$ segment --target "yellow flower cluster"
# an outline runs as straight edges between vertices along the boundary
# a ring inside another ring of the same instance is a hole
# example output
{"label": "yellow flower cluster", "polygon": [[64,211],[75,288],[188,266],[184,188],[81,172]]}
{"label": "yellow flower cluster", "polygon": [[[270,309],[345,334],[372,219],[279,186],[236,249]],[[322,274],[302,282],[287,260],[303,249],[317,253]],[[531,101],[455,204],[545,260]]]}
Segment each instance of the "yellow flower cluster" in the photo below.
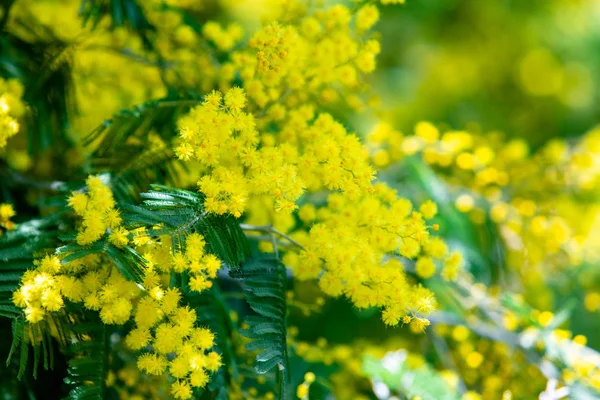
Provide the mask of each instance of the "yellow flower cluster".
{"label": "yellow flower cluster", "polygon": [[[429,324],[425,317],[435,305],[431,291],[410,282],[405,276],[399,257],[416,260],[416,272],[422,278],[430,278],[440,268],[445,279],[455,279],[463,261],[458,254],[450,253],[442,239],[430,236],[426,220],[435,217],[438,207],[432,202],[425,202],[419,211],[413,211],[411,203],[383,185],[372,185],[376,171],[370,164],[369,152],[356,135],[349,132],[329,114],[317,112],[317,106],[337,99],[339,95],[352,103],[361,89],[361,74],[372,72],[380,43],[364,35],[378,19],[380,12],[372,5],[365,5],[354,14],[345,6],[337,5],[330,8],[309,13],[300,6],[286,16],[286,24],[269,23],[254,34],[248,42],[249,48],[232,52],[231,60],[243,83],[243,88],[234,87],[223,93],[214,90],[196,107],[179,121],[180,135],[174,151],[182,161],[196,160],[200,165],[199,191],[205,195],[204,205],[207,211],[218,214],[245,215],[249,223],[272,224],[284,232],[291,232],[305,248],[286,252],[284,262],[293,268],[298,279],[318,279],[322,290],[333,296],[345,295],[358,307],[382,307],[386,324],[413,323],[422,329]],[[293,219],[283,216],[296,210],[300,195],[333,192],[324,206],[305,205],[298,214],[303,222],[297,226]]]}
{"label": "yellow flower cluster", "polygon": [[357,108],[362,107],[362,101],[356,93],[361,91],[362,82],[361,74],[371,73],[375,68],[375,58],[380,50],[379,43],[364,33],[378,20],[378,10],[372,6],[365,6],[355,16],[346,6],[336,5],[328,9],[307,13],[305,8],[299,7],[297,15],[287,15],[288,24],[280,25],[274,22],[255,33],[247,44],[256,51],[243,50],[232,54],[231,58],[242,78],[250,99],[262,108],[271,108],[274,116],[282,118],[282,110],[278,103],[285,97],[283,104],[290,108],[309,102],[330,103],[343,99],[350,107]]}
{"label": "yellow flower cluster", "polygon": [[0,206],[0,237],[2,236],[4,231],[10,231],[16,229],[16,224],[10,219],[16,215],[15,211],[12,205],[3,203]]}
{"label": "yellow flower cluster", "polygon": [[[33,14],[39,17],[39,22],[60,38],[72,44],[69,51],[74,77],[75,95],[79,112],[73,122],[73,134],[80,135],[88,133],[105,118],[121,109],[167,95],[165,84],[205,92],[218,88],[225,92],[239,76],[253,104],[269,109],[264,120],[283,117],[286,108],[310,102],[327,103],[340,100],[355,108],[364,106],[363,95],[368,90],[360,75],[374,71],[379,45],[368,32],[380,15],[372,4],[355,12],[340,4],[327,10],[309,11],[303,1],[273,2],[269,5],[272,23],[254,34],[247,44],[244,40],[244,27],[236,22],[225,24],[207,20],[200,33],[183,22],[183,14],[175,7],[164,7],[161,1],[148,1],[141,4],[146,16],[157,30],[152,34],[157,46],[148,52],[139,36],[124,28],[111,28],[109,19],[103,19],[92,31],[90,23],[83,28],[78,12],[81,3],[77,0],[65,0],[58,9],[52,1],[19,0],[11,10],[7,28],[12,34],[27,35],[20,24]],[[224,2],[221,6],[235,14],[240,12],[234,2]],[[280,26],[275,19],[287,23]]]}
{"label": "yellow flower cluster", "polygon": [[214,345],[214,335],[210,330],[196,326],[196,312],[186,306],[181,306],[181,292],[176,288],[165,288],[162,283],[168,280],[170,273],[190,272],[190,288],[198,292],[212,287],[210,279],[215,277],[221,263],[218,258],[204,252],[205,240],[200,234],[192,233],[185,237],[186,249],[173,252],[169,235],[154,239],[148,236],[143,228],[131,234],[121,226],[122,221],[111,191],[98,177],[93,176],[87,179],[87,192],[74,192],[69,198],[69,204],[82,221],[76,241],[81,245],[89,245],[102,239],[118,248],[123,248],[130,243],[129,235],[133,236],[131,243],[137,251],[142,252],[147,261],[143,266],[143,285],[126,280],[116,267],[103,255],[89,255],[74,261],[66,262],[57,256],[49,255],[35,262],[36,268],[28,271],[23,276],[21,286],[13,295],[13,301],[18,306],[24,308],[27,320],[32,323],[41,322],[49,313],[62,311],[65,301],[83,304],[85,308],[99,312],[102,323],[122,325],[131,320],[136,323],[124,341],[134,351],[146,350],[139,356],[137,364],[140,370],[151,375],[161,375],[167,371],[176,379],[171,388],[172,394],[179,399],[191,399],[193,387],[202,388],[208,383],[210,373],[214,372],[221,366],[221,356],[217,353],[209,350]]}
{"label": "yellow flower cluster", "polygon": [[476,398],[485,400],[500,399],[508,391],[513,398],[534,398],[544,389],[546,380],[536,365],[528,362],[526,354],[520,350],[512,349],[506,344],[479,337],[471,332],[468,327],[461,325],[454,326],[436,325],[434,331],[446,340],[452,350],[451,355],[460,375],[467,387],[480,393]]}
{"label": "yellow flower cluster", "polygon": [[266,196],[272,201],[274,210],[289,213],[296,209],[295,203],[307,185],[311,190],[330,189],[341,190],[356,198],[362,192],[369,191],[374,172],[366,162],[366,156],[357,137],[347,133],[345,129],[328,114],[321,114],[315,118],[312,107],[304,107],[295,112],[293,120],[284,125],[285,143],[277,144],[274,137],[268,134],[262,135],[257,131],[255,117],[243,111],[247,97],[241,88],[232,88],[223,96],[218,92],[213,92],[206,97],[205,101],[180,121],[181,144],[174,150],[181,160],[196,158],[206,169],[199,182],[200,191],[206,196],[205,206],[208,211],[219,214],[228,213],[240,217],[250,196]]}
{"label": "yellow flower cluster", "polygon": [[132,307],[132,302],[139,294],[139,288],[134,284],[124,279],[118,271],[109,264],[105,263],[98,256],[88,256],[78,260],[63,264],[57,256],[47,256],[35,262],[36,268],[28,271],[23,275],[21,287],[13,295],[13,301],[18,306],[24,308],[27,320],[33,324],[42,321],[48,312],[55,312],[63,310],[65,300],[77,303],[83,303],[86,308],[99,311],[103,322],[109,324],[123,324],[130,318]]}
{"label": "yellow flower cluster", "polygon": [[[304,218],[305,227],[311,227],[309,236],[299,240],[307,248],[299,253],[289,252],[283,261],[294,267],[298,279],[320,279],[320,286],[333,297],[344,293],[359,307],[383,307],[386,324],[395,325],[407,314],[426,315],[433,310],[432,293],[421,287],[413,288],[404,277],[401,264],[398,260],[384,261],[390,253],[417,260],[416,271],[423,278],[430,278],[436,271],[436,259],[444,262],[443,275],[450,280],[456,277],[462,259],[458,255],[449,253],[442,239],[430,236],[424,217],[433,218],[438,208],[431,200],[423,204],[420,212],[413,210],[409,200],[397,198],[395,192],[382,184],[372,185],[375,170],[368,164],[368,153],[355,135],[348,134],[344,128],[328,114],[314,115],[311,107],[306,106],[290,111],[290,118],[281,128],[282,143],[278,144],[272,135],[258,133],[253,115],[242,112],[247,100],[240,88],[232,88],[223,96],[218,92],[211,92],[203,102],[180,121],[180,143],[175,151],[182,160],[194,158],[204,167],[198,188],[206,197],[204,205],[207,211],[219,214],[228,213],[240,218],[251,198],[262,198],[261,207],[268,203],[272,209],[289,213],[297,207],[295,203],[305,187],[310,192],[333,190],[326,207],[317,211],[313,206],[307,206],[298,214]],[[417,316],[413,321],[426,327],[426,319]],[[251,209],[249,219],[253,219]]]}
{"label": "yellow flower cluster", "polygon": [[115,207],[115,201],[111,190],[97,177],[91,177],[87,179],[88,193],[76,192],[71,195],[68,200],[68,204],[75,212],[79,216],[83,219],[81,228],[77,236],[77,243],[81,245],[88,245],[97,241],[103,237],[108,233],[108,238],[109,242],[117,247],[122,248],[126,246],[129,242],[129,232],[121,226],[122,222],[119,211]]}
{"label": "yellow flower cluster", "polygon": [[22,98],[24,89],[20,82],[14,79],[6,80],[0,78],[0,150],[6,146],[8,139],[17,134],[19,130],[19,124],[17,120],[19,118],[25,113],[25,107]]}
{"label": "yellow flower cluster", "polygon": [[[154,296],[149,296],[141,299],[137,306],[135,317],[136,326],[126,338],[127,345],[134,350],[140,350],[151,344],[152,351],[145,352],[139,356],[137,363],[139,370],[151,375],[160,375],[168,371],[176,380],[171,387],[171,392],[176,399],[191,399],[193,388],[204,388],[209,380],[209,373],[215,372],[221,365],[221,356],[214,351],[206,352],[214,345],[214,335],[209,329],[194,327],[197,318],[196,312],[188,307],[182,307],[178,306],[181,296],[179,290],[175,288],[162,292],[154,291]],[[176,353],[175,357],[166,357]]]}
{"label": "yellow flower cluster", "polygon": [[[505,140],[498,132],[484,135],[463,131],[441,132],[430,122],[422,122],[416,125],[414,135],[404,136],[386,124],[378,125],[367,138],[374,164],[384,167],[395,161],[417,154],[454,188],[455,208],[468,215],[475,224],[482,224],[488,217],[497,224],[506,247],[508,265],[523,277],[523,281],[530,287],[539,287],[548,273],[548,267],[560,269],[567,265],[577,265],[599,259],[597,242],[591,233],[600,208],[588,200],[597,194],[600,181],[600,129],[593,129],[572,145],[556,138],[532,155],[526,142],[520,139]],[[536,299],[530,301],[543,301],[537,292]],[[534,303],[541,307],[549,304]],[[577,195],[567,195],[566,190]]]}
{"label": "yellow flower cluster", "polygon": [[[454,278],[461,259],[457,254],[449,254],[447,246],[440,238],[431,236],[422,213],[413,210],[410,201],[396,197],[395,192],[378,183],[374,188],[375,194],[366,196],[357,201],[340,194],[330,194],[327,206],[316,210],[310,215],[304,206],[300,211],[300,216],[308,219],[304,222],[311,227],[308,235],[298,231],[294,237],[305,249],[287,252],[283,259],[285,264],[291,266],[298,279],[319,279],[319,287],[330,296],[346,295],[358,308],[376,307],[383,308],[383,319],[386,324],[410,323],[421,330],[430,323],[424,318],[436,307],[432,292],[422,287],[411,284],[405,275],[402,260],[416,259],[416,273],[423,278],[430,278],[436,272],[438,260],[442,261],[447,277]],[[421,207],[430,218],[434,215],[430,209],[432,203],[428,202]]]}
{"label": "yellow flower cluster", "polygon": [[[64,262],[57,256],[48,256],[36,261],[36,268],[28,271],[23,275],[21,288],[12,295],[15,304],[25,309],[27,320],[33,323],[43,320],[47,312],[55,312],[63,309],[65,300],[82,304],[89,309],[98,311],[103,322],[107,324],[123,324],[130,319],[134,300],[141,295],[140,288],[132,282],[126,280],[113,264],[98,255],[94,254],[69,262]],[[82,245],[88,245],[106,237],[109,242],[117,247],[125,247],[129,241],[127,231],[120,226],[122,222],[111,191],[99,178],[94,176],[87,179],[88,193],[74,192],[69,198],[69,204],[83,220],[77,236],[77,242]]]}

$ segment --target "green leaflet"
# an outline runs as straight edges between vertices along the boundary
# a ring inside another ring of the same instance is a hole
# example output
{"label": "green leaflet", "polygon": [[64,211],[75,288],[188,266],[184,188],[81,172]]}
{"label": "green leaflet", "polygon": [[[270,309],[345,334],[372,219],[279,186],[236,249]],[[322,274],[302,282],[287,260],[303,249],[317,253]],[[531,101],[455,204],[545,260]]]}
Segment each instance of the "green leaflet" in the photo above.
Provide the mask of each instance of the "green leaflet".
{"label": "green leaflet", "polygon": [[[5,30],[0,37],[0,76],[18,78],[26,88],[23,99],[31,108],[32,112],[26,113],[25,117],[27,121],[28,150],[30,154],[38,155],[51,147],[63,148],[72,146],[72,140],[67,133],[69,126],[71,114],[74,110],[73,81],[73,72],[69,61],[71,55],[78,43],[68,43],[56,37],[51,31],[40,24],[23,24],[23,28],[32,36],[26,40]],[[5,13],[9,12],[7,7]]]}
{"label": "green leaflet", "polygon": [[111,17],[112,25],[115,27],[126,26],[138,32],[146,47],[151,47],[151,43],[148,37],[148,33],[156,29],[148,20],[139,4],[134,0],[82,0],[79,13],[83,21],[84,26],[90,21],[95,28],[102,18],[107,15]]}
{"label": "green leaflet", "polygon": [[71,357],[68,363],[68,375],[65,379],[65,383],[72,387],[69,393],[69,398],[73,400],[101,400],[106,398],[106,388],[105,381],[108,370],[109,340],[108,328],[100,320],[98,316],[88,312],[84,314],[89,317],[90,321],[78,321],[70,327],[76,339],[68,346]]}
{"label": "green leaflet", "polygon": [[57,248],[55,254],[64,256],[61,263],[71,262],[92,254],[106,255],[113,263],[122,275],[128,280],[140,283],[143,277],[143,273],[141,267],[145,261],[134,249],[127,247],[120,249],[109,243],[105,238],[91,245],[83,246],[73,243]]}
{"label": "green leaflet", "polygon": [[[136,106],[131,109],[122,110],[110,119],[106,120],[87,136],[83,143],[93,149],[93,156],[96,162],[105,161],[109,155],[126,150],[132,150],[131,138],[146,139],[151,129],[161,133],[166,136],[172,136],[176,133],[174,125],[177,115],[191,106],[201,102],[200,96],[191,95],[186,97],[168,97],[163,99],[150,101]],[[138,149],[148,146],[147,142],[133,146]],[[120,160],[129,163],[132,159]]]}
{"label": "green leaflet", "polygon": [[33,325],[28,325],[25,320],[23,310],[15,306],[12,301],[12,294],[19,286],[23,273],[33,267],[34,257],[39,253],[50,251],[58,242],[58,231],[55,225],[61,214],[56,214],[48,218],[29,221],[18,225],[14,231],[6,232],[0,239],[0,318],[12,318],[12,344],[6,361],[7,367],[14,359],[18,365],[17,377],[21,379],[26,373],[31,351],[33,355],[33,374],[36,378],[41,361],[46,370],[52,368],[54,363],[54,353],[49,333],[52,325],[59,334],[62,330],[54,319]]}
{"label": "green leaflet", "polygon": [[[58,233],[55,226],[57,217],[45,218],[47,219],[33,220],[18,225],[16,230],[5,233],[0,239],[0,316],[15,317],[22,314],[20,310],[13,306],[12,299],[12,292],[19,287],[22,274],[28,269],[32,268],[35,254],[48,250],[49,251],[56,245]],[[13,307],[17,312],[6,314]]]}
{"label": "green leaflet", "polygon": [[287,348],[286,298],[287,280],[285,267],[277,258],[266,256],[251,258],[239,267],[230,269],[231,276],[242,281],[246,299],[250,307],[257,315],[245,317],[244,322],[251,327],[239,333],[253,340],[245,346],[249,351],[262,350],[256,357],[255,369],[257,373],[264,374],[275,368],[280,387],[280,398],[287,398],[286,384],[289,378],[289,368]]}
{"label": "green leaflet", "polygon": [[[101,124],[84,139],[84,144],[92,152],[90,168],[93,173],[111,171],[111,180],[110,185],[118,202],[131,202],[139,199],[139,193],[147,191],[151,182],[176,184],[179,170],[186,167],[175,158],[169,144],[177,134],[175,122],[180,114],[199,102],[201,97],[193,94],[185,97],[171,96],[163,99],[146,102],[131,109],[122,110]],[[151,133],[156,136],[151,138]]]}
{"label": "green leaflet", "polygon": [[20,380],[25,374],[29,360],[30,350],[30,346],[33,350],[34,361],[33,370],[33,375],[36,379],[40,361],[42,362],[45,370],[53,368],[54,364],[54,353],[52,345],[52,339],[50,335],[51,325],[57,330],[61,329],[55,320],[43,321],[37,324],[29,324],[23,319],[21,313],[13,318],[12,323],[12,344],[5,364],[9,366],[12,360],[17,360],[18,368],[17,378]]}
{"label": "green leaflet", "polygon": [[[192,232],[197,232],[203,235],[207,243],[208,251],[216,255],[229,266],[237,266],[246,260],[249,254],[249,248],[247,240],[236,219],[231,216],[219,216],[206,213],[202,207],[203,199],[200,194],[184,190],[172,188],[160,185],[152,185],[152,190],[141,195],[144,200],[140,206],[126,205],[123,217],[128,228],[131,229],[150,226],[149,235],[156,236],[167,234],[173,238],[174,246],[185,247],[184,236]],[[164,229],[153,229],[154,225],[163,225]]]}

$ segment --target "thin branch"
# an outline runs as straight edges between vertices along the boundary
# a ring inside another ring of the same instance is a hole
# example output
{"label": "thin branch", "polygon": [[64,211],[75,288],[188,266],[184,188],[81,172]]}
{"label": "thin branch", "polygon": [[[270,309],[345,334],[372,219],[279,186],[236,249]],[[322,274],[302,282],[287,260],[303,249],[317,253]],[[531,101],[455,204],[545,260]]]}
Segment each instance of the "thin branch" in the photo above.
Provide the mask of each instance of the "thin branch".
{"label": "thin branch", "polygon": [[241,229],[245,231],[250,231],[261,232],[266,233],[270,235],[275,235],[279,236],[294,245],[304,250],[305,250],[305,247],[295,240],[288,235],[280,231],[271,225],[259,226],[247,224],[240,224]]}
{"label": "thin branch", "polygon": [[67,182],[57,181],[48,182],[44,181],[39,181],[32,179],[25,175],[19,172],[13,170],[7,167],[0,169],[0,176],[4,176],[8,182],[13,184],[17,186],[24,186],[42,190],[48,190],[58,192],[64,192],[68,190]]}

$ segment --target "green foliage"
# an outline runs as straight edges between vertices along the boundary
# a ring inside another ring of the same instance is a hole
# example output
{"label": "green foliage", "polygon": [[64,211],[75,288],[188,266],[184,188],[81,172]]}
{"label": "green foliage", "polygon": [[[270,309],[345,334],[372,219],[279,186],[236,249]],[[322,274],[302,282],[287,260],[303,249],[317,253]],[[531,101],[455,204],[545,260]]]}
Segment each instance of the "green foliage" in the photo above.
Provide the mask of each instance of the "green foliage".
{"label": "green foliage", "polygon": [[139,283],[142,279],[142,273],[141,266],[145,261],[134,249],[128,246],[122,249],[116,247],[109,243],[107,239],[102,239],[91,245],[83,246],[76,243],[67,244],[56,249],[56,254],[64,256],[61,260],[63,264],[74,261],[89,255],[106,255],[126,279]]}
{"label": "green foliage", "polygon": [[128,211],[123,214],[126,226],[130,229],[142,227],[150,227],[146,232],[152,236],[169,235],[173,238],[174,248],[185,248],[185,235],[193,232],[197,232],[203,235],[208,245],[208,251],[216,255],[229,266],[238,266],[250,255],[247,240],[236,219],[231,216],[220,216],[209,214],[203,210],[203,200],[200,194],[184,190],[172,188],[161,185],[151,185],[153,190],[141,194],[143,201],[141,206],[129,205],[123,207]]}
{"label": "green foliage", "polygon": [[173,95],[163,99],[145,103],[128,110],[123,110],[101,124],[85,139],[84,144],[93,152],[89,168],[92,173],[112,171],[111,183],[116,199],[122,201],[134,201],[140,193],[149,189],[148,182],[177,184],[177,169],[185,168],[175,157],[169,145],[177,131],[175,122],[180,114],[199,102],[199,97],[194,95],[182,96]]}
{"label": "green foliage", "polygon": [[0,260],[2,267],[0,271],[0,316],[12,319],[12,343],[7,359],[7,367],[14,360],[18,366],[17,379],[22,379],[27,372],[31,353],[33,353],[33,375],[35,379],[41,362],[46,371],[54,366],[54,353],[50,331],[57,332],[57,339],[62,343],[68,343],[63,323],[58,316],[38,324],[30,325],[25,322],[23,311],[12,303],[12,293],[19,285],[21,277],[25,271],[33,267],[34,257],[45,252],[52,251],[58,242],[58,222],[62,214],[55,214],[43,219],[28,221],[19,225],[16,230],[7,232],[0,238]]}
{"label": "green foliage", "polygon": [[[234,217],[209,215],[202,209],[203,199],[198,193],[168,187],[161,185],[152,185],[152,190],[141,194],[143,201],[140,206],[127,205],[123,208],[128,210],[122,214],[127,228],[147,227],[147,235],[153,236],[170,235],[173,241],[174,248],[185,249],[185,236],[193,232],[197,232],[203,235],[207,244],[207,250],[216,255],[229,266],[237,266],[243,263],[249,255],[248,241]],[[226,383],[239,380],[236,357],[230,339],[235,328],[229,316],[229,309],[222,296],[219,288],[215,286],[211,289],[200,294],[190,291],[186,284],[182,284],[184,291],[183,301],[197,312],[198,322],[209,326],[216,335],[217,339],[215,347],[223,356],[224,361],[230,368],[222,368],[213,377],[207,391],[215,394],[218,399],[228,398]],[[185,276],[181,278],[185,281]]]}
{"label": "green foliage", "polygon": [[0,238],[0,262],[2,266],[0,270],[0,316],[15,318],[22,316],[22,310],[14,306],[12,302],[12,293],[20,284],[21,277],[26,270],[32,268],[35,255],[39,253],[53,249],[58,240],[57,223],[60,217],[59,213],[43,219],[34,219],[18,225],[16,230],[4,233]]}
{"label": "green foliage", "polygon": [[286,297],[287,279],[285,266],[275,257],[261,256],[249,260],[240,267],[231,269],[230,274],[233,278],[239,279],[243,282],[245,297],[250,307],[257,315],[247,316],[244,321],[251,327],[240,332],[241,334],[253,340],[245,347],[251,351],[261,350],[256,357],[256,364],[255,369],[258,374],[265,374],[275,367],[277,371],[277,378],[280,385],[280,398],[286,398],[286,384],[289,379],[287,345]]}
{"label": "green foliage", "polygon": [[54,365],[54,357],[55,357],[50,334],[51,328],[59,333],[59,339],[66,344],[62,323],[57,322],[57,318],[53,318],[48,321],[33,325],[27,324],[22,316],[20,316],[12,319],[12,344],[6,362],[7,368],[14,359],[18,367],[17,379],[21,380],[28,371],[31,348],[33,352],[33,363],[32,370],[33,376],[36,380],[41,361],[45,370],[52,369]]}
{"label": "green foliage", "polygon": [[64,380],[71,388],[69,395],[70,400],[89,400],[106,398],[106,386],[105,382],[108,371],[109,353],[109,328],[101,322],[97,315],[86,313],[87,320],[78,321],[70,326],[75,339],[69,347],[68,354],[72,357],[68,364],[68,377]]}
{"label": "green foliage", "polygon": [[150,47],[151,43],[148,38],[148,33],[155,29],[153,25],[147,19],[141,6],[134,0],[82,0],[79,12],[83,22],[84,26],[90,21],[95,29],[98,24],[105,16],[109,16],[113,27],[117,27],[126,26],[139,34],[147,47]]}
{"label": "green foliage", "polygon": [[69,44],[55,37],[53,33],[42,25],[16,20],[15,24],[31,37],[26,40],[13,34],[5,32],[0,37],[0,77],[13,78],[19,79],[25,86],[24,100],[31,108],[31,112],[27,112],[27,128],[29,152],[33,154],[38,154],[52,146],[57,150],[62,147],[73,145],[67,134],[69,127],[71,115],[75,109],[73,90],[73,75],[70,63],[71,55],[78,43]]}
{"label": "green foliage", "polygon": [[94,150],[92,154],[93,157],[104,157],[119,150],[130,141],[142,141],[147,138],[151,130],[158,133],[161,137],[168,139],[174,136],[175,130],[175,121],[180,114],[201,101],[201,97],[193,94],[185,96],[174,95],[158,100],[150,101],[126,110],[121,110],[110,119],[106,120],[93,131],[84,139],[83,144],[87,146],[92,146]]}

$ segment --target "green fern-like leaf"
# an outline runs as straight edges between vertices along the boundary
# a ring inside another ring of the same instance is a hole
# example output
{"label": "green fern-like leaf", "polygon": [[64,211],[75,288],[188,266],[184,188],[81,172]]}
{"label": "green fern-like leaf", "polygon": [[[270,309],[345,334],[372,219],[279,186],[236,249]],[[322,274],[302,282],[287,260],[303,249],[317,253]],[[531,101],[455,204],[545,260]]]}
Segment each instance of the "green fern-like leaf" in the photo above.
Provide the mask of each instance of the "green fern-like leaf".
{"label": "green fern-like leaf", "polygon": [[12,344],[7,359],[7,366],[14,359],[18,365],[18,372],[17,376],[20,380],[27,370],[30,354],[33,353],[33,373],[35,378],[41,362],[46,370],[53,367],[54,360],[53,347],[51,343],[50,331],[59,332],[59,340],[64,341],[64,335],[60,336],[62,329],[59,322],[52,319],[33,325],[28,325],[25,320],[23,310],[15,306],[12,301],[12,294],[19,286],[23,273],[33,267],[33,261],[37,254],[51,251],[58,241],[58,234],[57,223],[62,215],[56,214],[48,218],[28,221],[18,225],[14,231],[6,232],[0,239],[0,317],[12,318]]}
{"label": "green fern-like leaf", "polygon": [[104,255],[108,257],[119,271],[126,279],[139,283],[142,281],[143,273],[141,266],[146,262],[132,247],[126,247],[122,249],[114,246],[104,239],[97,242],[91,245],[83,246],[73,243],[59,247],[54,251],[58,255],[63,255],[62,262],[64,264],[93,254]]}
{"label": "green fern-like leaf", "polygon": [[113,27],[118,27],[125,26],[137,32],[142,39],[147,48],[151,48],[151,43],[148,37],[149,33],[155,30],[154,26],[148,21],[142,8],[136,0],[82,0],[79,13],[83,21],[84,27],[88,22],[92,22],[94,29],[104,16],[109,16],[112,22]]}
{"label": "green fern-like leaf", "polygon": [[170,146],[171,141],[177,134],[175,122],[180,114],[199,102],[200,96],[191,95],[187,96],[172,96],[159,100],[147,102],[130,109],[121,111],[101,124],[84,140],[84,144],[92,151],[90,166],[93,173],[111,172],[110,185],[118,202],[131,202],[139,200],[138,194],[147,191],[152,183],[177,184],[180,170],[185,169],[184,165],[175,158]]}
{"label": "green fern-like leaf", "polygon": [[80,321],[70,327],[74,336],[68,352],[71,356],[68,366],[68,375],[64,381],[71,387],[69,398],[73,400],[102,400],[106,398],[106,386],[105,381],[108,370],[109,354],[109,334],[107,326],[102,324],[97,315],[86,313],[88,320]]}
{"label": "green fern-like leaf", "polygon": [[48,218],[32,220],[19,224],[15,230],[7,232],[0,238],[0,316],[15,317],[21,315],[21,311],[12,304],[12,292],[19,287],[21,277],[26,270],[32,268],[35,255],[44,251],[49,251],[56,245],[58,238],[57,222],[60,217],[59,213]]}
{"label": "green fern-like leaf", "polygon": [[200,194],[184,190],[172,188],[161,185],[152,185],[152,190],[141,195],[144,200],[140,206],[129,205],[124,207],[126,211],[123,217],[128,228],[151,227],[162,225],[163,229],[148,229],[148,234],[158,236],[166,234],[171,236],[175,247],[184,248],[185,236],[192,232],[197,232],[203,235],[208,245],[208,251],[216,255],[229,266],[237,266],[246,260],[249,253],[247,240],[236,219],[230,216],[218,216],[207,213],[203,208],[203,199]]}
{"label": "green fern-like leaf", "polygon": [[240,332],[243,335],[253,340],[245,346],[251,351],[260,351],[256,357],[255,369],[258,374],[265,374],[275,367],[280,387],[280,398],[286,398],[286,384],[289,376],[288,369],[286,307],[286,298],[287,280],[285,267],[277,258],[265,256],[249,259],[240,267],[230,269],[230,274],[233,278],[242,280],[246,299],[250,307],[257,315],[247,316],[244,321],[251,327]]}
{"label": "green fern-like leaf", "polygon": [[52,369],[54,365],[54,352],[50,332],[54,331],[59,333],[59,340],[62,340],[62,328],[57,320],[52,318],[36,324],[27,324],[22,314],[12,319],[12,344],[6,362],[7,367],[14,359],[18,366],[17,379],[23,379],[28,368],[31,351],[33,354],[33,376],[37,379],[37,373],[42,362],[45,370]]}
{"label": "green fern-like leaf", "polygon": [[[151,130],[156,132],[164,139],[169,139],[176,133],[175,124],[178,115],[195,105],[200,103],[201,97],[193,94],[183,96],[170,96],[163,99],[146,102],[131,109],[122,110],[110,119],[106,120],[84,139],[83,144],[94,149],[92,156],[97,159],[106,157],[112,154],[124,150],[123,146],[134,145],[147,146],[146,138]],[[131,159],[121,160],[128,162]]]}
{"label": "green fern-like leaf", "polygon": [[71,56],[77,45],[76,43],[67,43],[58,38],[46,27],[37,21],[34,15],[29,14],[24,18],[19,16],[14,19],[13,24],[19,26],[20,30],[26,34],[27,39],[5,31],[0,37],[0,76],[19,79],[25,85],[24,100],[32,109],[26,116],[29,153],[38,154],[51,147],[56,150],[73,145],[72,140],[67,133],[71,114],[75,109],[73,90],[73,76],[70,62]]}

